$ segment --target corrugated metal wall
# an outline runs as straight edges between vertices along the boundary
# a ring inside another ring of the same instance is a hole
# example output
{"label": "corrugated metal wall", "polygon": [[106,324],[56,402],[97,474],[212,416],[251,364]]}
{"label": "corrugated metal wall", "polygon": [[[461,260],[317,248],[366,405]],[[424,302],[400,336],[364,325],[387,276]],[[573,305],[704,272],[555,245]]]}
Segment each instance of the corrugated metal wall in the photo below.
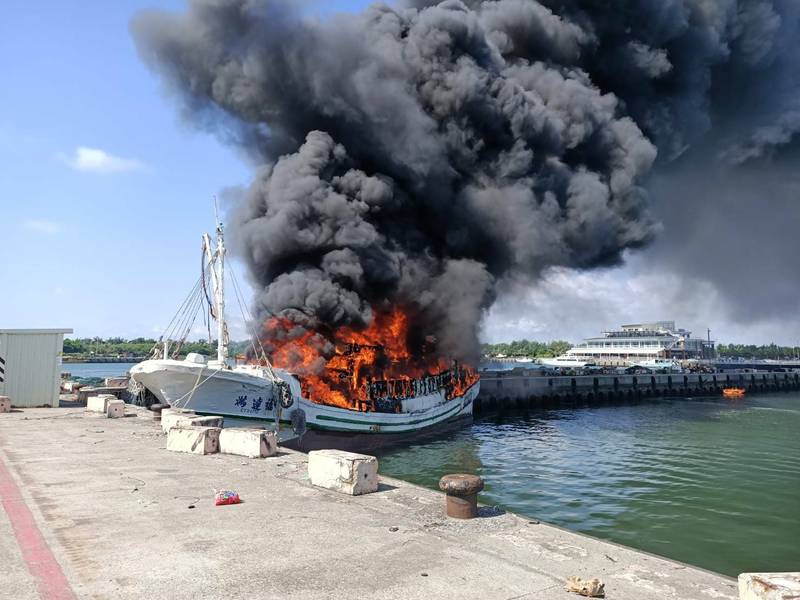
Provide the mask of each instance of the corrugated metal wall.
{"label": "corrugated metal wall", "polygon": [[41,332],[31,331],[0,331],[0,370],[0,395],[10,397],[13,406],[25,407],[44,406],[58,406],[63,339],[64,333],[49,330]]}

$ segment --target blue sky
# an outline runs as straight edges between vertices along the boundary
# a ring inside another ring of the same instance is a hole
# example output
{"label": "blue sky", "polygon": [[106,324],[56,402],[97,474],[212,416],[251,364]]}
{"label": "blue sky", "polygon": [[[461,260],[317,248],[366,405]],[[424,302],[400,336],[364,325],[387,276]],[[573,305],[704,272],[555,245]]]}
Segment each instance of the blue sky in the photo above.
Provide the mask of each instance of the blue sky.
{"label": "blue sky", "polygon": [[[0,97],[0,327],[73,327],[77,336],[153,335],[167,323],[198,275],[200,234],[213,228],[212,196],[227,186],[248,183],[253,169],[235,150],[180,120],[175,103],[164,94],[156,77],[140,62],[127,26],[132,15],[144,8],[182,9],[183,1],[119,0],[100,2],[46,0],[42,2],[10,1],[0,22],[0,70],[3,74]],[[366,0],[311,2],[306,9],[323,17],[328,12],[359,9],[368,4]]]}

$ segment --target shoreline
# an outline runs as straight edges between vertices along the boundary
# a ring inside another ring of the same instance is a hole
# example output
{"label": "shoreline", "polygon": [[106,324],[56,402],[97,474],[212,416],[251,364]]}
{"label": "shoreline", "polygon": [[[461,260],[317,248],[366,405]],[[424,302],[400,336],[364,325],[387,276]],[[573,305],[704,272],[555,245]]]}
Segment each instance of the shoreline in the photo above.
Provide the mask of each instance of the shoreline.
{"label": "shoreline", "polygon": [[118,358],[114,357],[96,358],[69,358],[66,356],[62,356],[62,365],[71,364],[105,364],[126,363],[137,364],[147,359],[147,357],[132,357]]}

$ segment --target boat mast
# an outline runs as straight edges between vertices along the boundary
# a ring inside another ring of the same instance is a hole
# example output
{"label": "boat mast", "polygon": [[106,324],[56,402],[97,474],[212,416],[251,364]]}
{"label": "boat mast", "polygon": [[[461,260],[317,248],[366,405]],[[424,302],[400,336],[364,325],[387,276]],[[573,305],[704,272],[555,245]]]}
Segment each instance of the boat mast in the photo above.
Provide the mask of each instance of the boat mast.
{"label": "boat mast", "polygon": [[218,340],[217,359],[222,365],[226,364],[228,353],[226,334],[224,288],[224,266],[226,250],[224,243],[224,237],[223,226],[217,213],[216,198],[215,199],[215,209],[217,244],[217,276],[215,279],[215,295],[218,331],[217,332]]}

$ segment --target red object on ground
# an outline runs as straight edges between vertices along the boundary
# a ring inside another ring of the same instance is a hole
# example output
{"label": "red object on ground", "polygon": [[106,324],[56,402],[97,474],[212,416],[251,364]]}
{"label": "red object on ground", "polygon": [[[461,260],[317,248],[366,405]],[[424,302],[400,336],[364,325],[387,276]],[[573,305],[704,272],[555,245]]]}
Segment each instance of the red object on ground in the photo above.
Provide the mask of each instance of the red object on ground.
{"label": "red object on ground", "polygon": [[16,483],[2,459],[0,459],[0,500],[10,522],[23,559],[35,582],[36,587],[41,598],[49,600],[77,600],[65,576],[37,525]]}
{"label": "red object on ground", "polygon": [[242,502],[239,496],[236,492],[225,490],[215,492],[215,506],[238,504]]}

